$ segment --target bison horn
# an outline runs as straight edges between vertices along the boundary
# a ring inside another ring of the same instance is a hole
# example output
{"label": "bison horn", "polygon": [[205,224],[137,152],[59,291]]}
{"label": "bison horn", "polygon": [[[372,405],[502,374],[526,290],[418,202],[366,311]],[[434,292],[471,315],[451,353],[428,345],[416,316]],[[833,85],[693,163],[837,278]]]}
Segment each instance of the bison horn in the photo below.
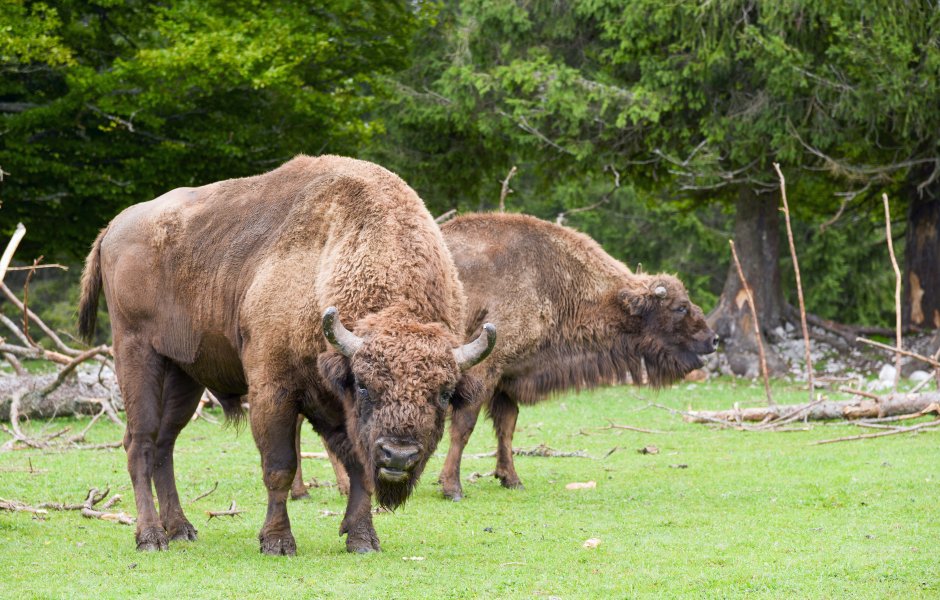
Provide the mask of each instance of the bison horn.
{"label": "bison horn", "polygon": [[658,297],[661,298],[665,298],[667,294],[667,290],[664,286],[660,285],[661,286],[657,286],[654,290],[654,294]]}
{"label": "bison horn", "polygon": [[338,311],[336,307],[329,307],[325,312],[322,319],[323,332],[330,343],[334,347],[345,356],[350,357],[362,346],[363,339],[346,329],[338,318]]}
{"label": "bison horn", "polygon": [[496,327],[490,323],[483,324],[483,332],[473,341],[453,350],[454,357],[461,370],[466,370],[484,360],[490,353],[494,347],[496,342]]}

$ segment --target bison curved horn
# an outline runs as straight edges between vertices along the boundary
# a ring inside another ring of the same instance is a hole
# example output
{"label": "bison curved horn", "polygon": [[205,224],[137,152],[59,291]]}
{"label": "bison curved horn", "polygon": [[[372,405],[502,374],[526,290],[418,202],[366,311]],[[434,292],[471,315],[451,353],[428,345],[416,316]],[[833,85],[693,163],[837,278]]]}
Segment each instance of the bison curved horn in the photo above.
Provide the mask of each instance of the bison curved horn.
{"label": "bison curved horn", "polygon": [[657,297],[661,298],[665,298],[667,294],[667,290],[665,286],[659,285],[654,289],[654,293]]}
{"label": "bison curved horn", "polygon": [[473,341],[453,350],[454,357],[461,370],[466,370],[484,360],[490,353],[494,347],[496,342],[496,327],[490,323],[483,324],[483,332]]}
{"label": "bison curved horn", "polygon": [[330,307],[324,312],[322,320],[323,331],[325,336],[331,344],[334,347],[345,356],[350,357],[362,346],[363,339],[346,329],[338,318],[338,311],[336,307]]}

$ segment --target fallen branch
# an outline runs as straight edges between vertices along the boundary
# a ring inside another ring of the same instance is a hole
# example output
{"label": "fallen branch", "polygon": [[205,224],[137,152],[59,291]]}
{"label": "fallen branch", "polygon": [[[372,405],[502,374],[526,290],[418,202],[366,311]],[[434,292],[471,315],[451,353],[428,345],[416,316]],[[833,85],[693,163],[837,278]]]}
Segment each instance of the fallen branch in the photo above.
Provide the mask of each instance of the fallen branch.
{"label": "fallen branch", "polygon": [[213,493],[218,487],[219,483],[220,482],[216,481],[213,487],[209,490],[199,495],[189,502],[189,504],[192,504],[199,500],[204,498]]}
{"label": "fallen branch", "polygon": [[651,434],[662,434],[667,433],[662,431],[642,428],[633,426],[616,424],[611,421],[607,421],[610,423],[606,426],[601,427],[585,428],[580,431],[590,430],[599,431],[615,429],[619,429]]}
{"label": "fallen branch", "polygon": [[694,411],[682,412],[688,422],[703,423],[739,424],[743,422],[762,422],[773,423],[772,419],[785,418],[803,412],[805,420],[834,420],[845,419],[852,420],[921,413],[935,404],[940,404],[940,393],[923,394],[890,394],[877,400],[867,398],[847,401],[817,401],[809,404],[769,407],[757,407],[716,411]]}
{"label": "fallen branch", "polygon": [[235,500],[232,500],[230,507],[226,510],[222,511],[206,511],[208,517],[207,521],[213,518],[227,516],[234,517],[239,515],[243,513],[243,510],[237,509]]}
{"label": "fallen branch", "polygon": [[[684,411],[658,404],[652,402],[651,406],[670,412],[671,414],[683,416],[687,422],[702,423],[710,423],[718,425],[725,428],[731,428],[752,431],[756,429],[747,425],[743,424],[739,418],[727,419],[715,417],[704,413],[707,411]],[[768,410],[770,407],[763,407],[763,410]],[[754,419],[760,421],[765,419]]]}
{"label": "fallen branch", "polygon": [[120,502],[121,496],[116,494],[99,507],[94,508],[111,493],[108,487],[102,493],[96,488],[91,488],[83,502],[76,504],[68,504],[53,502],[40,503],[35,509],[17,501],[0,501],[0,508],[5,508],[1,503],[8,502],[20,507],[7,510],[22,510],[44,515],[50,510],[61,511],[80,511],[84,517],[109,521],[127,525],[135,524],[135,518],[123,512],[117,513],[105,511]]}
{"label": "fallen branch", "polygon": [[[592,458],[587,452],[582,450],[576,451],[558,451],[551,448],[544,444],[540,444],[532,449],[524,449],[514,448],[512,451],[513,455],[519,456],[556,457],[569,457]],[[496,456],[496,451],[486,453],[465,455],[465,457],[478,459]]]}
{"label": "fallen branch", "polygon": [[301,452],[300,455],[301,459],[328,459],[329,455],[325,452]]}
{"label": "fallen branch", "polygon": [[817,399],[806,404],[795,408],[791,411],[776,419],[772,419],[759,426],[759,429],[769,429],[778,427],[808,416],[809,412],[812,408],[821,404],[827,400],[821,394]]}
{"label": "fallen branch", "polygon": [[18,501],[12,500],[7,500],[0,498],[0,510],[4,510],[14,512],[26,512],[38,515],[44,515],[49,514],[47,510],[30,506]]}
{"label": "fallen branch", "polygon": [[838,438],[817,441],[812,444],[818,445],[841,442],[882,437],[904,433],[909,433],[931,428],[940,426],[940,419],[907,427],[899,427],[890,431],[868,434],[862,434],[855,436],[849,436]]}

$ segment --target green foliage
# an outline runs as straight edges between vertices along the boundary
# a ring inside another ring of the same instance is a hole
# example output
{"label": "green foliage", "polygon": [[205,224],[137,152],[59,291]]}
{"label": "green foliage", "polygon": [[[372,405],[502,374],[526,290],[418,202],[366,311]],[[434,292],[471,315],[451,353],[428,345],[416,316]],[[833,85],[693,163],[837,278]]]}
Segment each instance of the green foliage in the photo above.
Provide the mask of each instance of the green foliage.
{"label": "green foliage", "polygon": [[[868,187],[847,204],[857,221],[808,238],[798,247],[820,288],[806,286],[809,309],[847,321],[881,319],[890,305],[891,287],[874,267],[881,209],[871,201],[884,189],[896,196],[906,178],[921,181],[932,175],[940,126],[934,106],[938,91],[938,26],[940,14],[927,3],[883,4],[845,0],[836,3],[808,0],[771,4],[740,1],[703,3],[617,0],[502,2],[469,0],[445,3],[435,26],[420,30],[410,68],[397,75],[398,94],[394,103],[384,107],[389,132],[374,155],[410,180],[435,211],[493,209],[499,196],[499,183],[513,164],[519,167],[508,207],[553,220],[558,213],[594,206],[593,212],[572,213],[567,222],[592,234],[618,258],[681,273],[706,306],[722,288],[731,226],[728,212],[713,202],[735,199],[740,185],[776,195],[778,183],[771,163],[780,162],[787,174],[795,227],[810,230],[837,212],[842,201],[835,192]],[[622,190],[610,193],[614,171],[622,177]],[[894,214],[901,215],[908,199],[902,196]],[[656,227],[628,226],[646,219]]]}
{"label": "green foliage", "polygon": [[8,102],[3,109],[0,164],[5,172],[0,230],[11,230],[16,221],[24,221],[31,233],[23,245],[23,253],[83,255],[98,229],[126,205],[155,197],[171,188],[262,172],[300,152],[353,154],[382,127],[370,114],[383,92],[378,78],[401,67],[412,32],[420,17],[412,3],[334,0],[314,6],[290,2],[140,2],[90,4],[66,0],[40,4],[4,1],[12,10],[0,11],[0,31],[22,32],[0,45],[0,98]]}
{"label": "green foliage", "polygon": [[[446,448],[439,448],[410,502],[397,511],[374,516],[383,551],[369,556],[348,555],[337,533],[345,503],[332,487],[311,488],[311,501],[291,502],[288,508],[299,551],[295,558],[260,556],[256,536],[264,518],[267,497],[252,436],[198,420],[184,430],[175,449],[175,469],[183,508],[199,531],[197,542],[172,542],[167,553],[139,553],[134,549],[133,528],[53,510],[43,521],[25,513],[0,512],[0,553],[12,567],[0,572],[0,596],[125,598],[138,596],[204,598],[268,598],[273,595],[320,598],[656,598],[935,598],[940,592],[940,525],[930,511],[938,496],[940,452],[934,433],[820,446],[809,445],[815,440],[859,433],[855,425],[831,424],[800,432],[751,434],[688,423],[662,410],[640,409],[650,401],[679,409],[712,409],[763,404],[762,386],[724,381],[659,391],[619,387],[564,397],[521,410],[514,446],[527,449],[543,443],[560,451],[585,450],[592,458],[516,457],[516,465],[527,489],[507,491],[491,476],[464,483],[466,497],[460,504],[443,500],[434,482]],[[123,450],[51,452],[28,450],[0,454],[0,497],[36,504],[45,501],[80,503],[90,487],[108,486],[123,499],[114,509],[135,513]],[[496,443],[489,423],[481,421],[467,448],[468,455],[492,451]],[[118,441],[123,432],[104,419],[90,429],[90,443]],[[307,479],[334,480],[328,460],[305,460]],[[464,458],[464,476],[493,470],[494,457]],[[778,403],[803,403],[806,394],[796,386],[775,386]],[[236,519],[206,519],[204,511],[226,509],[233,499],[245,513]],[[88,420],[56,420],[46,431],[82,430]],[[610,421],[663,431],[652,435],[609,428]],[[596,489],[565,490],[567,482],[596,481]],[[317,439],[305,427],[304,450],[321,450]],[[217,483],[217,491],[192,505],[189,501]],[[647,444],[659,447],[658,455],[635,452]],[[601,539],[596,549],[582,547],[588,538]],[[39,431],[44,422],[23,426]]]}

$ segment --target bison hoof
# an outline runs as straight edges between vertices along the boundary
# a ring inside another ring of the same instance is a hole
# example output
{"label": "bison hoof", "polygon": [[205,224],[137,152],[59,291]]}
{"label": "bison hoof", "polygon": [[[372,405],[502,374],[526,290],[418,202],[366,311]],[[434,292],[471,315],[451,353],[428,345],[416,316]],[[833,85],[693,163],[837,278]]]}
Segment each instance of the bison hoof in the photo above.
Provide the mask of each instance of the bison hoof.
{"label": "bison hoof", "polygon": [[168,549],[168,542],[166,534],[162,527],[150,527],[139,531],[136,537],[137,550],[145,552],[156,551],[164,551]]}
{"label": "bison hoof", "polygon": [[382,551],[377,537],[374,533],[360,537],[348,536],[346,542],[347,551],[351,553],[359,553],[359,554]]}
{"label": "bison hoof", "polygon": [[197,531],[191,523],[187,522],[183,522],[174,528],[167,528],[169,535],[170,541],[197,541]]}
{"label": "bison hoof", "polygon": [[524,486],[519,478],[517,474],[507,475],[502,475],[498,473],[494,475],[500,480],[501,486],[508,489],[525,490]]}
{"label": "bison hoof", "polygon": [[261,536],[260,543],[260,552],[267,555],[278,556],[294,556],[296,553],[296,546],[295,541],[292,535],[288,534],[287,536]]}
{"label": "bison hoof", "polygon": [[457,486],[444,484],[443,487],[442,492],[445,499],[448,499],[456,502],[462,500],[463,496],[462,491],[462,487],[458,484]]}
{"label": "bison hoof", "polygon": [[298,491],[291,490],[290,496],[292,500],[308,500],[312,498],[305,488],[302,492]]}

